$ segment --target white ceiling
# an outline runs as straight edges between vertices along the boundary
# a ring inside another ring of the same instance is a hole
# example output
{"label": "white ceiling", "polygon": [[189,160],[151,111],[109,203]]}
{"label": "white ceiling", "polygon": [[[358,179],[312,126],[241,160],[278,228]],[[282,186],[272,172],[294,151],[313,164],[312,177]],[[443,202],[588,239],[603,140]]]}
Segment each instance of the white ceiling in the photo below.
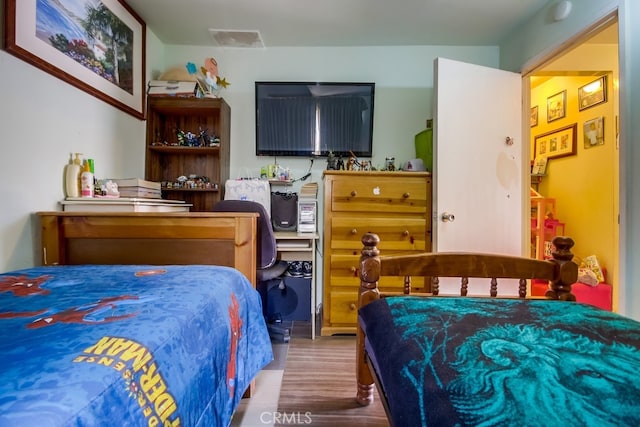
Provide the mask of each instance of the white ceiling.
{"label": "white ceiling", "polygon": [[210,33],[210,29],[238,31],[225,38],[233,46],[248,47],[244,36],[259,36],[265,47],[357,46],[444,45],[472,46],[479,45],[498,45],[502,38],[545,6],[550,0],[257,0],[125,0],[162,42],[168,44],[207,46],[219,46]]}

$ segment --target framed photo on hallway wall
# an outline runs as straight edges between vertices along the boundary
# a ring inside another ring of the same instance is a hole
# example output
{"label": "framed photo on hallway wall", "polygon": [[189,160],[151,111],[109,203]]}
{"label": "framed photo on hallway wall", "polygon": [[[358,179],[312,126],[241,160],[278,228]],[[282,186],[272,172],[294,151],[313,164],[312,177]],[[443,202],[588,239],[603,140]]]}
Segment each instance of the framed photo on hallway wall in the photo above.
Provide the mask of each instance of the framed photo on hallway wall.
{"label": "framed photo on hallway wall", "polygon": [[4,47],[9,53],[62,80],[140,119],[145,119],[145,66],[146,24],[123,0],[79,0],[63,2],[55,0],[5,0],[4,28],[5,32]]}
{"label": "framed photo on hallway wall", "polygon": [[578,89],[579,110],[581,111],[607,101],[607,81],[606,76],[603,76],[598,79],[583,86]]}
{"label": "framed photo on hallway wall", "polygon": [[547,122],[551,122],[566,117],[566,89],[547,98]]}
{"label": "framed photo on hallway wall", "polygon": [[577,150],[577,123],[536,136],[534,140],[535,144],[534,158],[545,157],[548,159],[564,157],[576,154]]}
{"label": "framed photo on hallway wall", "polygon": [[584,148],[590,148],[601,145],[604,145],[604,117],[598,117],[593,119],[585,121],[583,126],[584,144]]}

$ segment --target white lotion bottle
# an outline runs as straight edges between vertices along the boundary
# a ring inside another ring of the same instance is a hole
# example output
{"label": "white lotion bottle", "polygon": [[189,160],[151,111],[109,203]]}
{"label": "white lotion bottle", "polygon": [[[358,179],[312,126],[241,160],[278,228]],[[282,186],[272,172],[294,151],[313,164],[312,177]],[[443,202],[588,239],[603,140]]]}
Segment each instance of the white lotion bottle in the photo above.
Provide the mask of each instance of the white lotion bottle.
{"label": "white lotion bottle", "polygon": [[65,194],[66,198],[75,198],[80,197],[80,185],[79,187],[80,176],[82,169],[80,157],[81,153],[75,153],[75,157],[72,162],[65,167]]}

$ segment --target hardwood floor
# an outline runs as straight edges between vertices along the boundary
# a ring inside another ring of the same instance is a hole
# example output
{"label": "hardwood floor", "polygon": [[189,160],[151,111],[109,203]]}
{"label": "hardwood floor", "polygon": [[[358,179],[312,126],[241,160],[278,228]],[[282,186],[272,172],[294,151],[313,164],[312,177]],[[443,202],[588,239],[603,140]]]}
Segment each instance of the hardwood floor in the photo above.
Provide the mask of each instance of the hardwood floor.
{"label": "hardwood floor", "polygon": [[377,393],[373,404],[367,407],[360,406],[355,400],[356,389],[355,370],[355,336],[336,336],[332,337],[319,337],[314,340],[299,338],[292,338],[287,357],[287,361],[281,387],[277,412],[284,417],[288,415],[300,420],[300,424],[334,426],[338,425],[359,426],[388,426],[387,418]]}
{"label": "hardwood floor", "polygon": [[356,385],[355,378],[355,336],[318,337],[314,340],[310,340],[309,325],[304,322],[298,322],[294,326],[290,344],[273,343],[274,353],[274,361],[257,376],[256,383],[256,393],[252,398],[243,400],[235,415],[231,427],[258,427],[283,425],[340,426],[389,426],[383,408],[376,392],[374,404],[363,408],[355,402]]}

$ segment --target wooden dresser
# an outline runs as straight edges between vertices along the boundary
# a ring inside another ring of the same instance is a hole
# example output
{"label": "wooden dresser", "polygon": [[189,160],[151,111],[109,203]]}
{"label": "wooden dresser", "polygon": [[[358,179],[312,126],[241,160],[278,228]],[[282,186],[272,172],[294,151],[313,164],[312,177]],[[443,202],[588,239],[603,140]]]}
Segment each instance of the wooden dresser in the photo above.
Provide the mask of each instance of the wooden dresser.
{"label": "wooden dresser", "polygon": [[[376,172],[324,171],[323,284],[323,316],[321,332],[323,336],[341,333],[355,333],[359,282],[359,260],[362,247],[361,237],[368,232],[377,233],[381,240],[379,247],[385,254],[396,253],[422,252],[431,250],[431,174],[426,172]],[[386,291],[402,291],[402,279],[395,277],[381,277],[380,288]],[[413,277],[415,290],[426,290],[424,283],[416,282]]]}

